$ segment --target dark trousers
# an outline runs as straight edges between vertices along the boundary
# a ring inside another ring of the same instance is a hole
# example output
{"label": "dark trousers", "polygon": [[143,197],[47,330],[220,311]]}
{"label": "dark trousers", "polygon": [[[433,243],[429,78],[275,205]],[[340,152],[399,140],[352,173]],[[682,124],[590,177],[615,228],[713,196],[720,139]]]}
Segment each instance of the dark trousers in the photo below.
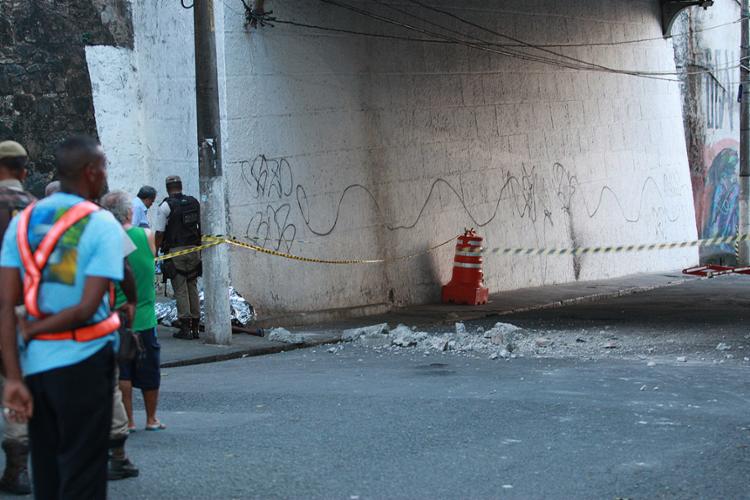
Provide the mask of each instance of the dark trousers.
{"label": "dark trousers", "polygon": [[34,493],[36,499],[51,500],[97,500],[106,498],[109,432],[111,423],[114,376],[114,355],[111,344],[80,363],[27,377],[26,381],[33,397],[33,416],[29,423],[29,431]]}

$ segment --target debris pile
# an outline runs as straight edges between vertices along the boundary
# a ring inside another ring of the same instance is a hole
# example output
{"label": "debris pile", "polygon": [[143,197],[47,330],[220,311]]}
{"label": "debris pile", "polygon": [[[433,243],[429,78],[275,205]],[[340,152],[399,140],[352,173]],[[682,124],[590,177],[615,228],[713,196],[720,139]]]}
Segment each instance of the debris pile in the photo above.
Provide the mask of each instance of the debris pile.
{"label": "debris pile", "polygon": [[275,328],[269,331],[267,336],[268,340],[285,343],[294,344],[300,344],[304,343],[304,335],[299,333],[293,333],[283,328]]}
{"label": "debris pile", "polygon": [[455,332],[445,333],[430,333],[400,324],[391,330],[386,323],[367,327],[344,330],[342,337],[342,341],[355,343],[367,347],[378,349],[390,349],[413,348],[424,351],[454,352],[488,356],[492,359],[501,358],[505,359],[517,357],[516,351],[526,351],[533,346],[540,347],[551,344],[550,339],[531,338],[528,332],[514,325],[506,323],[496,323],[494,327],[486,331],[480,328],[473,332],[468,331],[464,323],[455,323]]}
{"label": "debris pile", "polygon": [[[257,318],[254,309],[231,285],[229,289],[230,294],[231,316],[232,324],[244,327],[248,325]],[[165,326],[171,326],[179,321],[177,312],[176,301],[173,299],[163,302],[157,302],[155,305],[157,320],[158,323]],[[204,321],[204,293],[202,289],[199,293],[199,297],[201,308],[201,321]]]}
{"label": "debris pile", "polygon": [[[401,324],[394,328],[385,323],[343,331],[342,342],[333,353],[338,353],[347,344],[395,354],[419,351],[426,356],[435,353],[456,354],[474,358],[509,359],[520,357],[547,358],[581,358],[585,359],[637,357],[652,366],[656,366],[656,361],[684,363],[688,360],[686,353],[673,336],[657,338],[647,332],[637,334],[617,335],[608,326],[603,329],[534,329],[522,328],[509,323],[498,323],[486,330],[481,326],[474,327],[460,322],[450,331],[433,327],[425,330]],[[721,351],[721,363],[726,359],[733,359],[735,355],[725,353],[734,347],[725,343],[720,343],[714,352]],[[704,353],[696,359],[704,360],[710,353]]]}

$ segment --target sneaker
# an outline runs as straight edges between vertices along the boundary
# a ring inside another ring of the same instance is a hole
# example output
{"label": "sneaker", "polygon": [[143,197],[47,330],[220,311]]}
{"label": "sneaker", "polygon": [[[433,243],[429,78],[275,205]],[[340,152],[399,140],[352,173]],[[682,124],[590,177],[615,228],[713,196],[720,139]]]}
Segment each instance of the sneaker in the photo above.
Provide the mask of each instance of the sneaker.
{"label": "sneaker", "polygon": [[114,459],[110,458],[108,470],[108,480],[112,481],[125,479],[139,476],[139,469],[128,459]]}

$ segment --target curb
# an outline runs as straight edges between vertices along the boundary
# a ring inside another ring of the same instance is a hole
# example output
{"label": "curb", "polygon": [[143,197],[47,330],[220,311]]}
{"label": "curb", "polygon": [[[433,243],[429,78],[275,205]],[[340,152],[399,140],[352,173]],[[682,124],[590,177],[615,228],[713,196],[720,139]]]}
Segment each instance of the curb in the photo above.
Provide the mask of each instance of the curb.
{"label": "curb", "polygon": [[327,337],[319,339],[312,339],[303,343],[281,344],[276,346],[258,347],[231,352],[227,353],[215,354],[168,362],[160,364],[160,368],[172,368],[226,361],[240,358],[260,356],[290,351],[332,343],[338,343],[340,340],[340,336],[336,338]]}

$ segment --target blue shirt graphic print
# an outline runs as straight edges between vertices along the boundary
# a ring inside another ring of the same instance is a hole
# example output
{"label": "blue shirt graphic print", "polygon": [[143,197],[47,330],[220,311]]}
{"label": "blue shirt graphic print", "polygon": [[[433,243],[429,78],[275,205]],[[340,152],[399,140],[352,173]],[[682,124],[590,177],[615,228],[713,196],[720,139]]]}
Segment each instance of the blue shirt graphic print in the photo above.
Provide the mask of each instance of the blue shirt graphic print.
{"label": "blue shirt graphic print", "polygon": [[[111,214],[103,209],[84,218],[73,226],[60,238],[44,269],[38,299],[39,309],[46,314],[53,314],[73,306],[81,301],[86,277],[103,277],[115,281],[122,281],[124,256],[120,225]],[[72,340],[50,341],[33,340],[21,348],[20,356],[23,373],[27,376],[79,363],[97,352],[108,343],[115,341],[114,331],[113,334],[88,342],[79,342]],[[85,200],[77,196],[65,193],[57,193],[38,202],[31,214],[28,238],[33,252],[54,223],[72,206]],[[18,217],[15,217],[9,226],[4,237],[0,259],[0,266],[20,269],[22,276],[24,272],[16,240]],[[95,313],[88,323],[95,323],[106,319],[110,313],[109,296],[105,295]]]}

